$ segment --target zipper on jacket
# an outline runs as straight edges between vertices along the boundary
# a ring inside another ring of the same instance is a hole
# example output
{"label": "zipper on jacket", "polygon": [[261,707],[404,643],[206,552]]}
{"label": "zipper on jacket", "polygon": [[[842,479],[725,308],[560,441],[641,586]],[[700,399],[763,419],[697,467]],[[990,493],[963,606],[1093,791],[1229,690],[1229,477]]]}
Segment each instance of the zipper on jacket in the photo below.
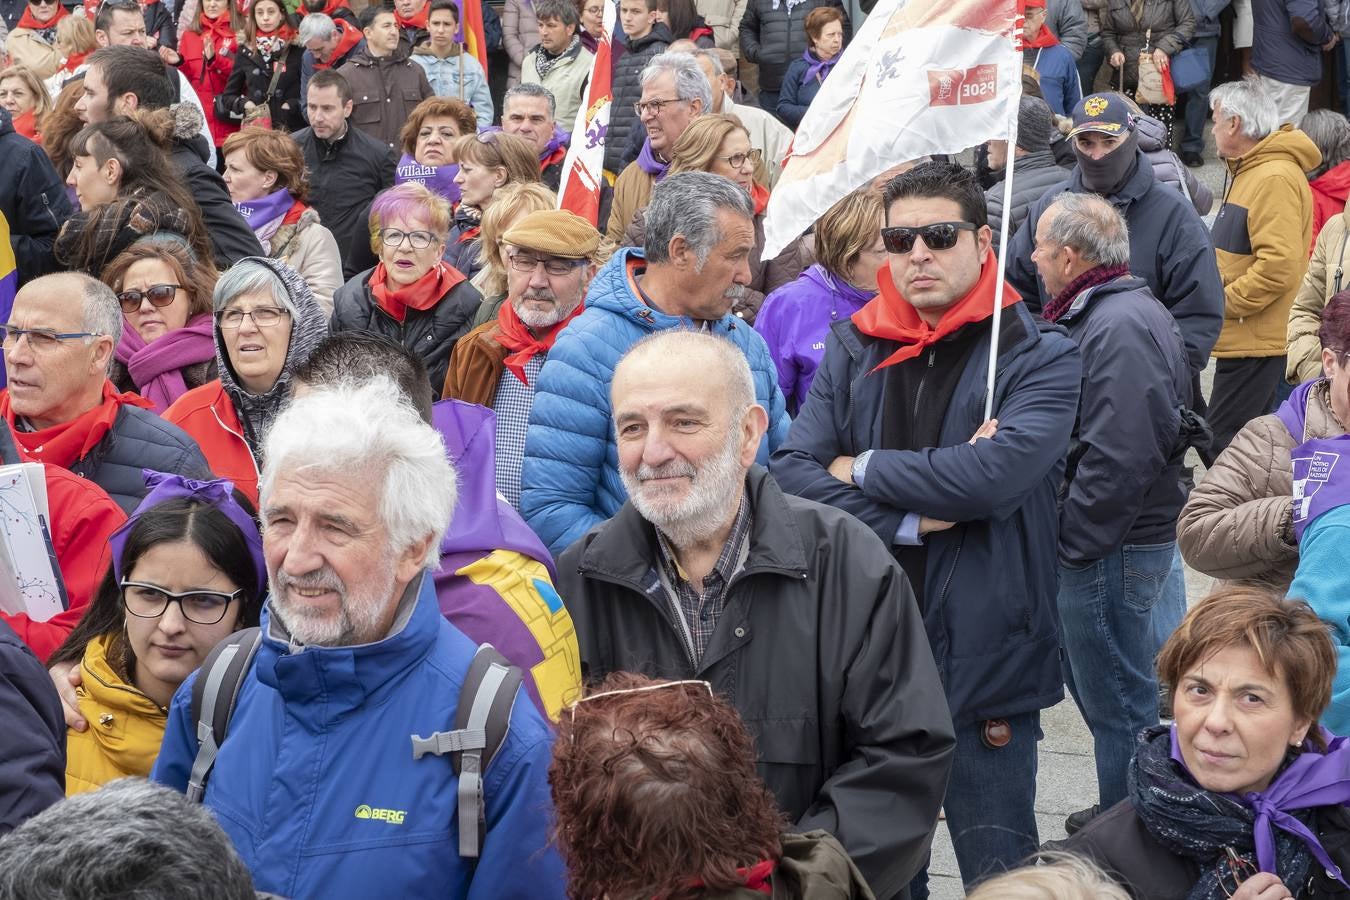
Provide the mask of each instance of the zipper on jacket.
{"label": "zipper on jacket", "polygon": [[938,610],[941,617],[944,635],[949,631],[945,603],[952,579],[959,561],[959,557],[964,543],[964,531],[954,554],[953,561],[938,597]]}
{"label": "zipper on jacket", "polygon": [[47,192],[43,191],[41,195],[44,209],[53,226],[59,230],[60,224],[51,208]]}
{"label": "zipper on jacket", "polygon": [[930,347],[926,370],[920,376],[910,417],[911,421],[910,426],[911,436],[917,432],[917,420],[926,385],[926,379],[935,366],[935,347]]}
{"label": "zipper on jacket", "polygon": [[666,589],[664,582],[658,580],[658,586],[667,594],[667,601],[676,620],[677,630],[690,664],[691,673],[697,674],[699,670],[691,635],[675,597],[671,595],[671,591]]}

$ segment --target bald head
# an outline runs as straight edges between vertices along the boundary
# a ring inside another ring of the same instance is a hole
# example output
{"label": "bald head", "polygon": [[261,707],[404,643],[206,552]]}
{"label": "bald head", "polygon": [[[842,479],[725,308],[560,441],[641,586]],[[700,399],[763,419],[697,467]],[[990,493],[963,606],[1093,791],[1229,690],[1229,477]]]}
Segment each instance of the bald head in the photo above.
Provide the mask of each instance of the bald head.
{"label": "bald head", "polygon": [[620,361],[612,382],[612,391],[615,396],[626,378],[654,380],[671,374],[670,383],[705,401],[717,399],[729,413],[739,412],[754,404],[755,398],[752,374],[744,354],[729,340],[698,331],[678,329],[656,332],[633,345]]}

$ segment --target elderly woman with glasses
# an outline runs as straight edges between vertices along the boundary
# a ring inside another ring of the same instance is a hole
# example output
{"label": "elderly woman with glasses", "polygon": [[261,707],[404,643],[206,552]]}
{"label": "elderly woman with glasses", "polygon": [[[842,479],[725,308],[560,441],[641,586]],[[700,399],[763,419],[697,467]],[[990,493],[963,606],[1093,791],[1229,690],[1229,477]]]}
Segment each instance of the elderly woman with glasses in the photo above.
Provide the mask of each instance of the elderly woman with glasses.
{"label": "elderly woman with glasses", "polygon": [[12,62],[29,68],[42,80],[53,75],[62,66],[62,56],[57,47],[57,27],[59,22],[71,14],[61,0],[30,0],[5,43]]}
{"label": "elderly woman with glasses", "polygon": [[135,391],[151,401],[156,412],[162,413],[188,390],[202,386],[218,376],[212,321],[212,293],[218,275],[211,262],[197,262],[182,242],[167,235],[143,239],[117,256],[103,272],[101,280],[117,294],[125,323],[109,377],[120,391]]}
{"label": "elderly woman with glasses", "polygon": [[232,481],[252,502],[257,503],[261,448],[268,431],[287,400],[291,376],[327,334],[327,318],[307,283],[295,270],[272,258],[248,257],[235,264],[217,280],[213,296],[218,379],[184,394],[164,414],[164,418],[186,431],[199,445],[213,473]]}
{"label": "elderly woman with glasses", "polygon": [[257,624],[267,581],[260,536],[251,504],[226,480],[198,481],[146,471],[149,492],[124,525],[111,536],[112,564],[84,617],[48,662],[62,672],[79,667],[78,710],[89,728],[67,731],[66,791],[70,795],[96,789],[104,783],[125,776],[149,776],[167,723],[166,709],[177,689],[220,640],[237,630]]}
{"label": "elderly woman with glasses", "polygon": [[420,358],[427,369],[433,390],[439,395],[446,376],[450,355],[457,340],[468,332],[482,297],[459,269],[444,260],[451,219],[448,202],[419,183],[406,182],[380,193],[371,204],[370,221],[371,246],[379,256],[379,263],[349,280],[335,295],[331,331],[365,331],[389,337]]}
{"label": "elderly woman with glasses", "polygon": [[[751,282],[734,304],[732,312],[752,325],[765,296],[778,288],[795,280],[812,261],[810,251],[800,238],[792,242],[772,260],[762,260],[765,236],[763,224],[769,196],[761,151],[752,147],[748,131],[735,116],[722,114],[709,114],[694,119],[674,144],[667,176],[690,171],[699,171],[723,176],[734,182],[751,197],[754,207],[755,245],[750,258]],[[623,240],[624,245],[642,246],[645,235],[645,207],[635,213]]]}
{"label": "elderly woman with glasses", "polygon": [[1137,897],[1200,900],[1340,897],[1350,891],[1350,777],[1350,743],[1318,726],[1331,698],[1337,656],[1325,625],[1305,603],[1253,588],[1239,587],[1218,592],[1194,606],[1160,652],[1157,663],[1159,680],[1171,689],[1175,722],[1141,731],[1131,766],[1130,795],[1082,828],[1059,848],[1091,857]]}

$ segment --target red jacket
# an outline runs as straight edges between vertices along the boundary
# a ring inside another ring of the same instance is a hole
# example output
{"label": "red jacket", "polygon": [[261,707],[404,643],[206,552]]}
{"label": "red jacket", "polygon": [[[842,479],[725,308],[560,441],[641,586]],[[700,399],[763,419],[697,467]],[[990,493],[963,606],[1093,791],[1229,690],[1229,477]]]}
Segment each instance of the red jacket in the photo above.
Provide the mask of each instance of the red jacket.
{"label": "red jacket", "polygon": [[229,135],[239,130],[239,123],[217,120],[214,111],[214,100],[216,95],[224,91],[233,67],[235,49],[233,34],[229,38],[229,45],[222,50],[220,36],[216,37],[216,53],[209,62],[205,60],[203,52],[203,34],[188,30],[179,39],[178,51],[182,57],[181,70],[193,87],[200,101],[210,127],[214,145],[219,148]]}
{"label": "red jacket", "polygon": [[67,593],[69,608],[45,622],[35,622],[25,614],[0,615],[44,663],[53,651],[65,640],[81,617],[110,565],[109,536],[127,520],[123,510],[96,484],[57,466],[44,465],[52,541]]}
{"label": "red jacket", "polygon": [[1338,215],[1344,210],[1350,191],[1350,161],[1341,163],[1325,172],[1310,183],[1314,203],[1312,230],[1315,245],[1316,238],[1326,221]]}
{"label": "red jacket", "polygon": [[164,419],[182,429],[197,442],[211,470],[217,477],[228,479],[257,506],[258,501],[258,472],[256,463],[243,436],[243,428],[232,402],[217,379],[183,394],[163,414]]}

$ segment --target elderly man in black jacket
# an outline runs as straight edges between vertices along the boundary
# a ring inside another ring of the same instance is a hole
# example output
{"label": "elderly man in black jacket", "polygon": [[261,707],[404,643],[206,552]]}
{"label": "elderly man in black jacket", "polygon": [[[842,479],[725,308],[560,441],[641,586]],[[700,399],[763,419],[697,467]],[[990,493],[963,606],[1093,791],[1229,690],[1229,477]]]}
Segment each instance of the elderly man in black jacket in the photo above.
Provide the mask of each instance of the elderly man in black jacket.
{"label": "elderly man in black jacket", "polygon": [[65,798],[65,725],[60,701],[51,680],[41,662],[6,623],[0,620],[0,722],[4,723],[5,734],[0,759],[0,835],[6,834],[46,808]]}
{"label": "elderly man in black jacket", "polygon": [[1178,325],[1141,279],[1130,274],[1130,236],[1123,217],[1108,201],[1094,195],[1063,193],[1036,222],[1034,260],[1050,299],[1042,311],[1045,318],[1066,328],[1080,350],[1083,374],[1078,417],[1068,458],[1060,505],[1058,610],[1068,683],[1093,734],[1100,804],[1069,817],[1070,834],[1100,810],[1110,807],[1126,797],[1126,775],[1139,731],[1158,722],[1158,708],[1153,659],[1185,610],[1185,586],[1181,571],[1173,567],[1177,518],[1184,503],[1182,420],[1191,402],[1191,377]]}
{"label": "elderly man in black jacket", "polygon": [[754,461],[768,414],[756,404],[749,365],[736,345],[708,334],[667,330],[637,343],[616,368],[611,389],[620,468],[630,499],[613,519],[592,531],[561,555],[559,587],[574,620],[586,679],[597,679],[615,671],[635,671],[661,678],[704,679],[733,703],[755,738],[761,774],[797,832],[821,827],[838,837],[879,898],[897,897],[925,859],[949,772],[955,739],[942,688],[912,592],[900,568],[870,529],[844,512],[786,495]]}

